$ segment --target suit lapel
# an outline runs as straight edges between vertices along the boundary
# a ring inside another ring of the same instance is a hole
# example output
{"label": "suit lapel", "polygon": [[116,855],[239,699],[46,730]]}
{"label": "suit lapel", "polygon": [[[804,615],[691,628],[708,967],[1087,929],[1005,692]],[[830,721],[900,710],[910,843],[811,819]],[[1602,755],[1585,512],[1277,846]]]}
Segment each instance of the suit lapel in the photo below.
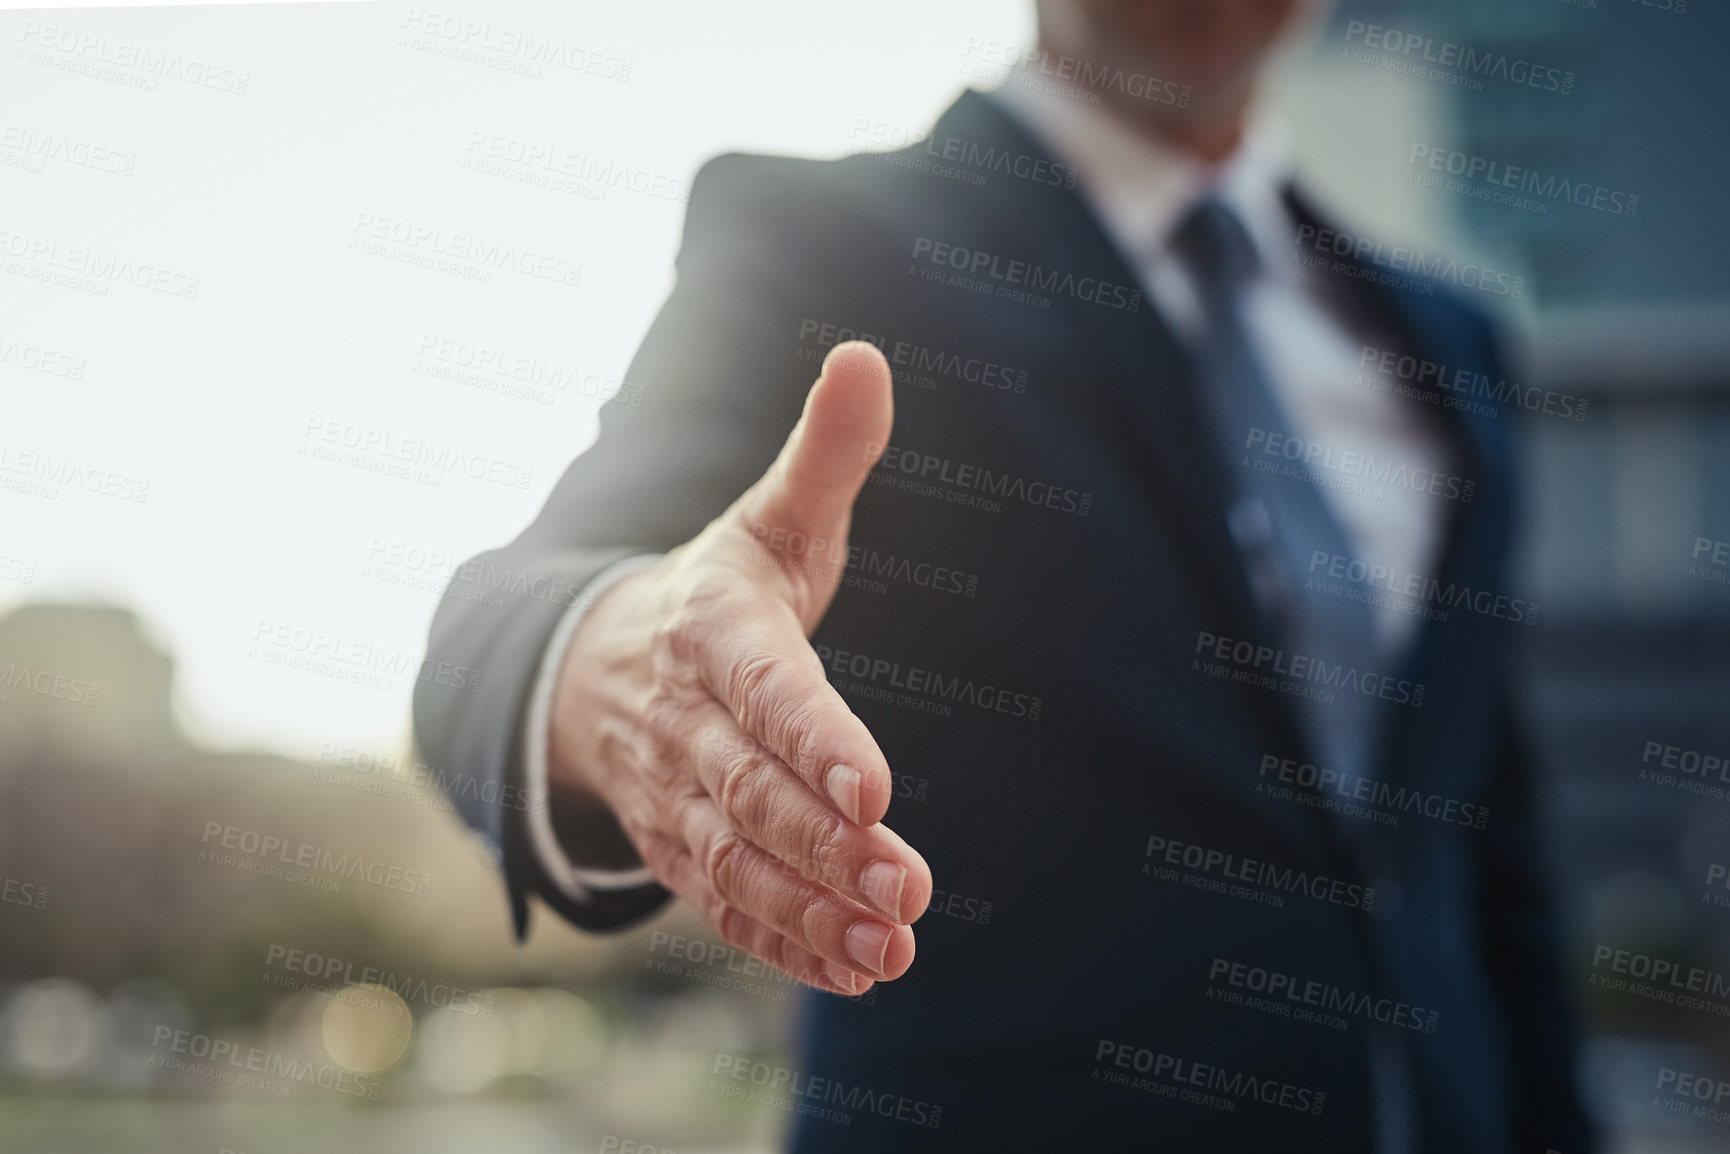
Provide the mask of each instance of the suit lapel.
{"label": "suit lapel", "polygon": [[[1502,556],[1510,527],[1506,435],[1495,417],[1471,413],[1445,403],[1446,391],[1437,381],[1408,382],[1430,397],[1423,403],[1445,431],[1457,459],[1456,472],[1478,483],[1471,503],[1456,502],[1449,511],[1441,552],[1432,574],[1444,587],[1495,588],[1502,576],[1489,570],[1487,559]],[[1499,368],[1487,342],[1487,329],[1457,302],[1441,293],[1427,294],[1384,285],[1371,267],[1349,256],[1346,260],[1366,274],[1347,280],[1386,331],[1400,335],[1411,354],[1459,369],[1494,374]],[[1414,710],[1395,709],[1384,733],[1379,760],[1382,778],[1396,788],[1404,783],[1434,791],[1443,788],[1442,770],[1421,730],[1427,719]],[[1426,620],[1399,675],[1416,683],[1433,686],[1454,683],[1469,662],[1476,632],[1463,622]],[[1291,191],[1287,200],[1298,222],[1335,228],[1299,194]],[[1367,831],[1340,831],[1349,838],[1380,835],[1379,826]]]}
{"label": "suit lapel", "polygon": [[[1226,467],[1205,434],[1193,362],[1157,309],[1145,300],[1133,314],[1097,305],[1072,306],[1065,319],[1078,330],[1070,340],[1096,369],[1097,403],[1111,414],[1109,425],[1123,437],[1123,450],[1135,457],[1148,501],[1174,522],[1178,537],[1198,550],[1198,570],[1206,575],[1220,634],[1267,640],[1277,633],[1255,601],[1228,526]],[[1012,239],[1018,250],[1051,266],[1135,286],[1141,279],[1082,196],[1071,189],[1019,180],[977,190],[982,226]],[[991,147],[1041,157],[1062,167],[1043,145],[984,95],[968,90],[940,120],[935,130]],[[1292,731],[1297,730],[1296,713],[1281,698],[1276,708]]]}
{"label": "suit lapel", "polygon": [[[1104,407],[1139,467],[1148,501],[1173,523],[1177,538],[1194,547],[1220,622],[1218,632],[1278,645],[1279,630],[1257,604],[1228,525],[1229,463],[1221,460],[1205,432],[1193,360],[1158,311],[1146,302],[1133,314],[1098,306],[1072,308],[1064,317],[1064,335],[1096,369],[1097,395],[1088,401]],[[969,227],[1022,257],[1129,285],[1140,284],[1138,274],[1081,195],[1070,189],[1011,179],[968,191]],[[1471,368],[1489,370],[1459,307],[1449,299],[1389,288],[1370,278],[1352,281],[1364,304],[1422,355],[1446,362],[1469,355]],[[981,93],[967,91],[940,119],[934,132],[1059,163],[1038,140]],[[1479,558],[1493,555],[1500,500],[1456,506],[1446,531],[1440,579],[1483,582],[1485,575],[1474,572]],[[1433,407],[1459,453],[1462,474],[1480,478],[1480,486],[1498,485],[1494,422],[1437,403]],[[1452,663],[1446,631],[1429,621],[1414,646],[1407,671],[1419,680]],[[1264,713],[1285,749],[1309,750],[1294,704],[1281,695],[1268,694]],[[1316,809],[1309,811],[1331,841],[1343,847],[1360,846],[1375,830]],[[1383,745],[1382,769],[1396,772],[1411,759],[1387,756],[1407,743],[1414,720],[1396,710]],[[1287,201],[1297,221],[1317,221],[1320,215],[1295,192]]]}

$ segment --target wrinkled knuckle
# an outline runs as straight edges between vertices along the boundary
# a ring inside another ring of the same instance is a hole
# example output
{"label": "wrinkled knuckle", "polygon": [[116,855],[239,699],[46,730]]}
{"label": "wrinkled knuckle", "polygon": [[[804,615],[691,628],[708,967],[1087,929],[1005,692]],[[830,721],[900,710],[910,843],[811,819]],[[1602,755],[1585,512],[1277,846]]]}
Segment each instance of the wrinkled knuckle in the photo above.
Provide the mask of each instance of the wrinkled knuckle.
{"label": "wrinkled knuckle", "polygon": [[705,913],[706,920],[713,926],[724,943],[731,947],[741,949],[747,948],[750,931],[749,919],[739,910],[717,895],[712,898]]}
{"label": "wrinkled knuckle", "polygon": [[763,960],[781,971],[791,974],[796,963],[796,956],[788,939],[779,933],[774,933],[761,943],[758,955]]}
{"label": "wrinkled knuckle", "polygon": [[667,759],[673,756],[690,724],[690,704],[689,697],[667,682],[659,680],[643,705],[645,725],[644,730],[657,757]]}
{"label": "wrinkled knuckle", "polygon": [[750,752],[740,751],[729,757],[724,764],[720,776],[719,802],[721,810],[737,828],[756,828],[761,817],[761,795],[758,759]]}
{"label": "wrinkled knuckle", "polygon": [[737,588],[725,581],[711,580],[702,583],[692,590],[685,600],[679,615],[684,624],[681,640],[684,646],[683,652],[694,662],[699,654],[718,645],[726,644],[737,632],[740,622],[746,619],[749,603]]}
{"label": "wrinkled knuckle", "polygon": [[706,586],[698,586],[658,621],[651,635],[650,648],[658,670],[669,676],[678,676],[691,667],[701,646],[712,636],[714,622],[726,619],[720,604],[722,594]]}
{"label": "wrinkled knuckle", "polygon": [[727,619],[739,594],[725,580],[715,577],[712,571],[704,579],[697,581],[685,596],[682,608],[694,621],[707,622]]}
{"label": "wrinkled knuckle", "polygon": [[780,958],[776,963],[778,969],[801,983],[823,989],[825,981],[822,971],[821,959],[789,938],[782,937],[780,941]]}
{"label": "wrinkled knuckle", "polygon": [[646,866],[659,878],[664,879],[670,876],[670,868],[673,850],[669,842],[633,813],[626,813],[616,816],[620,828]]}
{"label": "wrinkled knuckle", "polygon": [[816,766],[820,755],[821,735],[821,720],[824,715],[824,703],[820,694],[814,691],[807,691],[791,702],[787,716],[789,744],[797,769],[806,770]]}
{"label": "wrinkled knuckle", "polygon": [[810,879],[832,887],[839,887],[844,880],[842,876],[846,855],[843,843],[846,827],[844,820],[839,815],[825,812],[813,821],[810,861],[805,871]]}
{"label": "wrinkled knuckle", "polygon": [[690,634],[691,623],[685,613],[675,612],[660,619],[649,634],[648,652],[652,667],[658,676],[667,677],[688,663],[692,645]]}
{"label": "wrinkled knuckle", "polygon": [[637,753],[640,728],[618,717],[604,716],[595,723],[593,731],[593,765],[600,767],[635,767],[638,763]]}
{"label": "wrinkled knuckle", "polygon": [[717,893],[722,899],[730,902],[735,899],[747,865],[747,844],[744,839],[733,833],[725,833],[715,838],[705,854],[705,873]]}
{"label": "wrinkled knuckle", "polygon": [[778,681],[779,660],[774,654],[761,650],[746,655],[736,663],[730,673],[730,698],[743,703],[751,715],[760,720],[766,720],[774,715],[776,708],[774,696]]}
{"label": "wrinkled knuckle", "polygon": [[805,903],[799,912],[799,926],[805,940],[814,943],[823,941],[834,936],[829,932],[835,919],[835,909],[830,902],[821,898],[812,898]]}

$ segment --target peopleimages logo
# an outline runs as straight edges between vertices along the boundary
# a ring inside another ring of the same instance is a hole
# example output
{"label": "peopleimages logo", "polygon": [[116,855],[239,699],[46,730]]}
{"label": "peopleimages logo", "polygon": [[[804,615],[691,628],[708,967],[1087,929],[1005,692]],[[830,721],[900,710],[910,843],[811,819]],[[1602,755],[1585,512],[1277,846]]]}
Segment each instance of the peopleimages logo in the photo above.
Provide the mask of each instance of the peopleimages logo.
{"label": "peopleimages logo", "polygon": [[1044,704],[1041,697],[959,676],[949,676],[939,672],[823,645],[814,645],[814,650],[831,678],[848,677],[860,680],[840,683],[838,687],[851,690],[858,695],[908,705],[944,716],[950,715],[952,705],[969,705],[982,710],[1037,722]]}
{"label": "peopleimages logo", "polygon": [[348,249],[450,272],[450,261],[474,274],[474,279],[490,281],[492,271],[502,270],[553,283],[573,286],[581,284],[584,265],[552,254],[469,233],[457,232],[392,216],[359,211],[351,230]]}
{"label": "peopleimages logo", "polygon": [[1367,383],[1386,392],[1385,381],[1409,382],[1416,388],[1400,389],[1400,395],[1433,403],[1439,399],[1445,407],[1494,416],[1510,405],[1530,412],[1547,414],[1577,421],[1585,419],[1590,399],[1529,385],[1504,377],[1493,378],[1482,372],[1365,345],[1360,354],[1359,367],[1380,375],[1370,377]]}
{"label": "peopleimages logo", "polygon": [[1440,1014],[1396,999],[1347,990],[1330,983],[1301,977],[1215,956],[1209,966],[1207,998],[1244,1004],[1283,1016],[1342,1029],[1354,1018],[1435,1034]]}
{"label": "peopleimages logo", "polygon": [[1548,92],[1568,95],[1574,90],[1574,73],[1494,51],[1482,51],[1451,41],[1354,20],[1348,21],[1344,41],[1378,51],[1382,55],[1355,54],[1359,62],[1370,63],[1397,71],[1411,71],[1432,79],[1443,79],[1458,86],[1481,91],[1483,79],[1495,79]]}
{"label": "peopleimages logo", "polygon": [[422,657],[419,650],[394,649],[285,621],[258,619],[248,655],[270,663],[333,675],[343,671],[361,676],[360,683],[389,688],[395,678],[411,672],[417,680],[471,692],[478,692],[483,670]]}
{"label": "peopleimages logo", "polygon": [[[1682,1071],[1669,1067],[1661,1067],[1655,1089],[1670,1093],[1680,1100],[1667,1108],[1676,1113],[1684,1113],[1716,1122],[1730,1122],[1730,1081]],[[1696,1103],[1711,1103],[1706,1106],[1688,1103],[1686,1099],[1694,1099]]]}
{"label": "peopleimages logo", "polygon": [[1720,540],[1697,535],[1691,549],[1691,563],[1687,573],[1710,583],[1721,584],[1730,583],[1730,541]]}
{"label": "peopleimages logo", "polygon": [[377,887],[423,896],[430,892],[432,874],[400,867],[362,854],[338,853],[328,848],[217,821],[205,821],[197,859],[210,862],[334,892],[340,892],[340,879],[357,879]]}
{"label": "peopleimages logo", "polygon": [[966,274],[963,279],[984,277],[999,283],[999,296],[1009,299],[1027,298],[1030,294],[1019,290],[1069,297],[1080,302],[1100,304],[1115,310],[1139,312],[1143,290],[1089,276],[1078,276],[1073,272],[1049,268],[1024,260],[1008,258],[986,251],[921,236],[915,238],[911,254],[913,261]]}
{"label": "peopleimages logo", "polygon": [[[1326,1093],[1242,1071],[1231,1071],[1219,1066],[1106,1039],[1098,1039],[1093,1078],[1220,1110],[1233,1111],[1239,1102],[1247,1101],[1318,1115],[1324,1111]],[[1125,1071],[1132,1071],[1152,1077],[1132,1079]]]}
{"label": "peopleimages logo", "polygon": [[64,245],[57,239],[0,227],[0,255],[30,262],[17,271],[30,275],[26,270],[35,265],[46,275],[49,269],[59,270],[74,279],[66,286],[107,296],[109,284],[123,284],[187,300],[197,299],[200,285],[200,277],[151,263],[137,261],[114,252],[85,246]]}
{"label": "peopleimages logo", "polygon": [[1723,863],[1712,862],[1707,865],[1703,901],[1722,908],[1730,908],[1730,867]]}
{"label": "peopleimages logo", "polygon": [[[1228,662],[1252,681],[1264,670],[1299,683],[1311,683],[1303,688],[1324,687],[1354,692],[1416,707],[1423,705],[1426,685],[1354,668],[1248,641],[1219,636],[1199,631],[1194,653],[1207,655],[1222,662]],[[1321,694],[1323,700],[1333,700],[1324,689]],[[1215,667],[1200,670],[1218,675]],[[1272,681],[1272,677],[1262,677],[1261,681]],[[1279,683],[1264,687],[1280,688]]]}
{"label": "peopleimages logo", "polygon": [[[159,50],[150,46],[125,40],[111,41],[109,37],[29,20],[24,22],[17,39],[29,49],[57,52],[77,63],[69,71],[104,79],[115,79],[117,70],[133,73],[129,86],[156,92],[159,80],[178,80],[188,85],[239,96],[246,95],[252,73],[209,63],[172,50]],[[35,64],[48,62],[28,56]]]}
{"label": "peopleimages logo", "polygon": [[[1535,207],[1538,212],[1548,211],[1544,201],[1569,203],[1608,214],[1635,217],[1639,199],[1636,195],[1602,186],[1454,150],[1421,142],[1412,144],[1408,158],[1408,182],[1414,182],[1414,170],[1420,166],[1435,172],[1542,198],[1536,202],[1515,204],[1522,208]],[[1418,182],[1432,185],[1432,179]]]}
{"label": "peopleimages logo", "polygon": [[46,161],[56,161],[77,167],[129,177],[133,174],[137,159],[136,154],[95,144],[49,131],[44,132],[14,123],[0,124],[0,152],[16,153],[32,162],[35,171],[43,171]]}
{"label": "peopleimages logo", "polygon": [[1730,754],[1716,753],[1676,746],[1657,740],[1649,740],[1644,743],[1637,780],[1671,788],[1720,801],[1730,800]]}
{"label": "peopleimages logo", "polygon": [[1524,624],[1535,624],[1539,607],[1533,602],[1425,575],[1405,572],[1393,567],[1369,563],[1355,557],[1313,550],[1305,587],[1376,605],[1411,611],[1413,606],[1430,608],[1422,615],[1446,622],[1448,609],[1462,609],[1481,616]]}
{"label": "peopleimages logo", "polygon": [[243,1045],[227,1040],[159,1024],[153,1033],[151,1065],[210,1078],[224,1083],[286,1096],[294,1084],[311,1085],[355,1097],[377,1100],[383,1081],[334,1067],[291,1057],[255,1046]]}
{"label": "peopleimages logo", "polygon": [[521,29],[410,7],[399,26],[406,31],[398,44],[420,50],[437,49],[439,55],[539,77],[541,65],[623,83],[630,80],[633,61]]}
{"label": "peopleimages logo", "polygon": [[0,486],[57,501],[61,486],[141,504],[148,500],[151,482],[98,467],[90,467],[71,458],[35,450],[19,450],[10,445],[0,443]]}
{"label": "peopleimages logo", "polygon": [[1717,1016],[1730,1017],[1730,975],[1696,966],[1689,966],[1674,960],[1599,944],[1594,948],[1588,985],[1624,992],[1687,1009],[1700,1010]]}
{"label": "peopleimages logo", "polygon": [[897,483],[898,487],[993,512],[1001,511],[1003,500],[1087,517],[1094,501],[1092,493],[1054,482],[1030,478],[899,446],[867,443],[868,459],[874,459],[875,484]]}
{"label": "peopleimages logo", "polygon": [[[461,1014],[491,1019],[496,1011],[493,995],[479,995],[445,983],[440,983],[371,966],[358,966],[350,960],[272,942],[267,948],[265,965],[278,972],[273,983],[281,987],[319,995],[341,994],[350,999],[364,998],[365,990],[356,991],[356,987],[383,987],[406,1003],[417,1003]],[[381,998],[365,1003],[367,1007],[398,1016],[406,1012],[405,1006]]]}
{"label": "peopleimages logo", "polygon": [[1025,393],[1028,381],[1028,372],[988,358],[933,348],[924,344],[863,331],[848,326],[802,317],[798,336],[801,345],[810,345],[811,359],[820,362],[833,345],[854,340],[862,340],[878,348],[889,362],[897,382],[905,381],[921,388],[935,390],[940,380],[961,381],[1011,393]]}
{"label": "peopleimages logo", "polygon": [[400,471],[398,475],[439,485],[446,475],[455,475],[517,489],[527,489],[535,476],[533,467],[464,450],[427,438],[409,436],[339,418],[314,415],[307,417],[298,454],[362,467],[377,472]]}
{"label": "peopleimages logo", "polygon": [[48,670],[34,669],[29,666],[11,662],[0,669],[0,703],[8,701],[12,692],[25,692],[88,707],[97,705],[100,683]]}
{"label": "peopleimages logo", "polygon": [[882,121],[855,117],[849,136],[855,139],[862,137],[874,148],[894,148],[897,152],[865,152],[857,155],[917,171],[954,178],[978,186],[985,186],[991,173],[1063,188],[1075,188],[1079,170],[1043,157],[1012,151],[949,135],[940,136],[916,133]]}
{"label": "peopleimages logo", "polygon": [[33,584],[36,576],[37,561],[7,555],[0,551],[0,581],[10,581],[22,584]]}
{"label": "peopleimages logo", "polygon": [[9,364],[22,369],[71,380],[82,380],[87,366],[86,358],[32,344],[26,344],[0,335],[0,366]]}
{"label": "peopleimages logo", "polygon": [[[452,803],[465,801],[538,814],[545,808],[544,790],[534,790],[470,773],[447,774],[419,760],[410,762],[347,745],[326,742],[322,744],[313,769],[313,779],[447,810]],[[394,791],[390,782],[414,786],[413,790]]]}
{"label": "peopleimages logo", "polygon": [[1145,853],[1148,862],[1141,868],[1144,876],[1155,876],[1153,865],[1157,862],[1167,867],[1181,868],[1279,892],[1306,896],[1316,900],[1367,911],[1373,908],[1375,893],[1373,888],[1237,855],[1233,853],[1175,840],[1155,834],[1149,836]]}
{"label": "peopleimages logo", "polygon": [[1388,782],[1267,753],[1260,758],[1258,794],[1269,784],[1266,780],[1271,773],[1275,782],[1298,789],[1319,798],[1333,797],[1343,802],[1361,802],[1382,811],[1391,819],[1383,824],[1396,824],[1400,813],[1416,813],[1433,820],[1483,830],[1488,819],[1488,807],[1402,786],[1394,787]]}
{"label": "peopleimages logo", "polygon": [[49,888],[0,874],[0,902],[38,910],[45,909],[49,896]]}
{"label": "peopleimages logo", "polygon": [[[1474,262],[1436,256],[1408,246],[1384,244],[1381,240],[1303,223],[1293,238],[1294,246],[1300,250],[1307,248],[1324,258],[1330,255],[1342,259],[1330,265],[1325,260],[1311,265],[1346,275],[1366,276],[1356,262],[1399,273],[1412,273],[1413,277],[1442,281],[1495,296],[1522,298],[1525,286],[1524,277]],[[1386,282],[1409,288],[1428,290],[1433,287],[1416,279],[1390,280]]]}
{"label": "peopleimages logo", "polygon": [[754,538],[776,557],[764,557],[764,564],[781,564],[792,571],[817,579],[839,578],[844,584],[877,592],[887,592],[886,579],[936,591],[973,597],[978,593],[979,575],[935,563],[882,552],[869,547],[817,536],[759,522],[749,525]]}
{"label": "peopleimages logo", "polygon": [[[1364,482],[1366,486],[1383,485],[1470,503],[1475,493],[1475,480],[1421,468],[1355,451],[1337,449],[1333,446],[1252,426],[1246,434],[1245,452],[1258,452],[1265,458],[1293,463],[1299,471],[1288,471],[1288,475],[1311,480],[1330,488],[1345,489],[1379,498],[1379,491],[1346,482]],[[1271,472],[1269,461],[1256,462],[1253,457],[1247,459],[1252,467]],[[1338,483],[1313,470],[1325,470],[1347,480]],[[1306,477],[1301,470],[1311,470]]]}
{"label": "peopleimages logo", "polygon": [[552,143],[526,140],[486,130],[473,130],[462,167],[488,175],[505,175],[521,182],[572,192],[579,186],[590,186],[604,194],[607,189],[615,189],[679,203],[688,202],[690,190],[688,181],[611,159],[576,152]]}
{"label": "peopleimages logo", "polygon": [[[905,1096],[806,1074],[781,1066],[723,1052],[714,1059],[710,1091],[779,1107],[794,1113],[850,1124],[853,1116],[829,1107],[838,1107],[936,1129],[941,1123],[943,1107]],[[728,1080],[742,1085],[727,1085]]]}
{"label": "peopleimages logo", "polygon": [[1191,87],[1118,67],[1051,52],[1038,47],[1023,48],[1012,42],[970,36],[963,56],[984,66],[1004,66],[1016,69],[1003,79],[1005,83],[1053,88],[1070,99],[1082,99],[1087,103],[1099,103],[1098,91],[1110,91],[1156,103],[1187,107],[1193,95]]}
{"label": "peopleimages logo", "polygon": [[607,402],[641,409],[644,402],[643,389],[635,383],[619,381],[563,363],[518,350],[491,346],[483,342],[422,334],[411,372],[440,380],[446,380],[492,393],[552,405],[560,394],[603,399]]}

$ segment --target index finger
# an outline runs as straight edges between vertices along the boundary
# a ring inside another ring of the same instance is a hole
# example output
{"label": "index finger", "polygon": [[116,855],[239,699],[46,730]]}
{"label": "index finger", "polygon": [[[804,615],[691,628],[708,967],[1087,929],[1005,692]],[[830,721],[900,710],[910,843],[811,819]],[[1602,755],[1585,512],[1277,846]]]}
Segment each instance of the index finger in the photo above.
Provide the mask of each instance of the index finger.
{"label": "index finger", "polygon": [[821,664],[792,608],[782,603],[772,602],[745,610],[746,620],[733,615],[698,642],[696,656],[700,674],[712,694],[733,714],[742,728],[794,771],[818,795],[828,798],[849,821],[868,826],[883,820],[892,792],[892,780],[885,758],[871,734],[826,679]]}

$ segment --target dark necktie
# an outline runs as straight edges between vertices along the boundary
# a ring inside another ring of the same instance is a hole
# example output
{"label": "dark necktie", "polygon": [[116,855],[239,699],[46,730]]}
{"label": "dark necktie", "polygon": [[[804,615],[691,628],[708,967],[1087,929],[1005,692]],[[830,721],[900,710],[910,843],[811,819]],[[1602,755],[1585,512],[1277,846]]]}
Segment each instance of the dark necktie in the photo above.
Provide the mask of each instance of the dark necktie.
{"label": "dark necktie", "polygon": [[1208,326],[1208,342],[1199,352],[1203,414],[1210,425],[1232,488],[1231,530],[1243,554],[1253,589],[1279,628],[1288,654],[1305,659],[1308,687],[1331,692],[1331,701],[1314,692],[1299,698],[1299,713],[1320,764],[1346,774],[1373,775],[1382,699],[1360,691],[1352,675],[1380,667],[1372,610],[1367,602],[1322,592],[1304,578],[1316,553],[1354,558],[1357,552],[1321,487],[1326,474],[1265,448],[1290,444],[1295,431],[1251,345],[1243,317],[1243,297],[1259,268],[1255,249],[1238,215],[1211,196],[1198,202],[1181,224],[1171,247],[1187,266]]}
{"label": "dark necktie", "polygon": [[[1321,664],[1324,684],[1327,670],[1364,673],[1381,665],[1369,602],[1322,592],[1304,577],[1316,553],[1355,558],[1356,550],[1321,488],[1322,477],[1296,461],[1262,451],[1275,437],[1290,438],[1295,432],[1251,344],[1243,316],[1243,298],[1260,265],[1243,221],[1221,201],[1208,196],[1197,203],[1181,224],[1171,247],[1188,268],[1208,329],[1206,344],[1197,350],[1203,413],[1226,467],[1231,499],[1230,525],[1258,599],[1278,626],[1288,652]],[[1298,711],[1319,763],[1344,774],[1374,776],[1384,705],[1380,698],[1355,689],[1346,676],[1336,676],[1332,700],[1301,696]],[[1377,1150],[1384,1154],[1408,1154],[1418,1148],[1407,1039],[1369,1023],[1369,1058]],[[1348,837],[1369,831],[1346,829]]]}

